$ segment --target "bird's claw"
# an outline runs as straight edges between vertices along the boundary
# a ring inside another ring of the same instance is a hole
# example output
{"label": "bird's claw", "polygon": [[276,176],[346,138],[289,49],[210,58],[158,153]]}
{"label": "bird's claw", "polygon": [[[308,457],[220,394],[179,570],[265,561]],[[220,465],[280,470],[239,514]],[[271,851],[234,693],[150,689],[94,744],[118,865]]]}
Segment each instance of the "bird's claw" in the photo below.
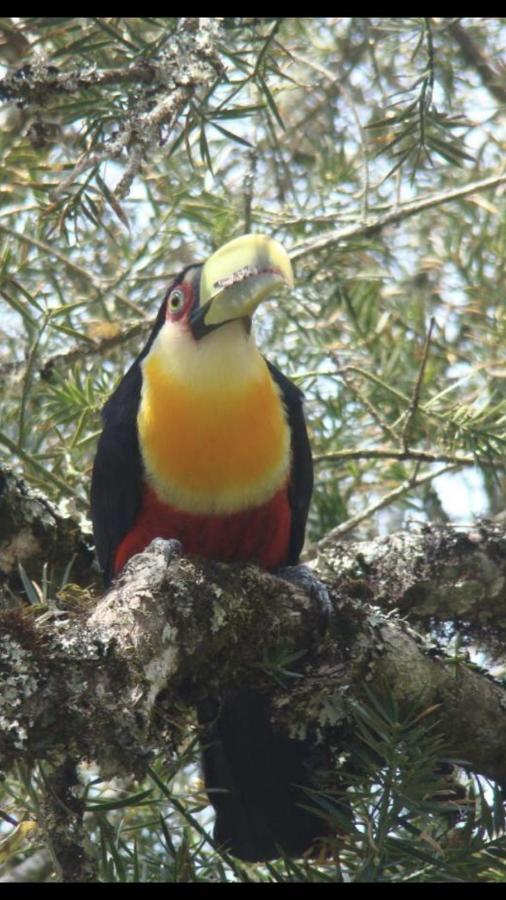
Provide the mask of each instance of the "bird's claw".
{"label": "bird's claw", "polygon": [[329,622],[332,607],[328,591],[324,584],[319,580],[307,566],[301,564],[294,566],[288,566],[280,568],[276,573],[277,576],[301,588],[306,592],[317,607],[318,611],[318,630],[322,635],[326,632]]}
{"label": "bird's claw", "polygon": [[157,553],[161,553],[166,561],[167,565],[175,559],[182,556],[183,552],[182,544],[176,539],[155,538],[150,544],[148,549]]}

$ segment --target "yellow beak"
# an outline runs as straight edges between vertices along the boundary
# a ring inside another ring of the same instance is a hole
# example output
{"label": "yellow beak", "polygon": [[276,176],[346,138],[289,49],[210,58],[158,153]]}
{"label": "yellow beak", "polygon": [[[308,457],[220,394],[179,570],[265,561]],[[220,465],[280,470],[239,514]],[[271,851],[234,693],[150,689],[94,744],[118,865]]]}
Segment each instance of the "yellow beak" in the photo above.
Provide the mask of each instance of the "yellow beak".
{"label": "yellow beak", "polygon": [[292,288],[294,283],[292,267],[288,255],[280,243],[273,239],[260,234],[247,234],[225,244],[208,259],[202,268],[200,286],[200,308],[204,326],[216,326],[231,320],[251,316],[259,304],[281,286],[286,284]]}

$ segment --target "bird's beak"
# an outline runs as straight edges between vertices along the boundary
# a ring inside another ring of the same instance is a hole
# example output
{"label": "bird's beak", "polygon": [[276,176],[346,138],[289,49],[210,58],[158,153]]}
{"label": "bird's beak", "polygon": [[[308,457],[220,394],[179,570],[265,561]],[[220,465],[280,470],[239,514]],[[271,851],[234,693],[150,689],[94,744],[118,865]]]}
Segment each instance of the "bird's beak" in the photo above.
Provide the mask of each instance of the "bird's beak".
{"label": "bird's beak", "polygon": [[293,272],[289,257],[280,243],[263,235],[247,234],[227,243],[211,256],[202,267],[200,282],[200,304],[190,316],[190,325],[195,338],[200,338],[210,331],[232,320],[250,317],[260,303],[280,287],[286,284],[293,288]]}

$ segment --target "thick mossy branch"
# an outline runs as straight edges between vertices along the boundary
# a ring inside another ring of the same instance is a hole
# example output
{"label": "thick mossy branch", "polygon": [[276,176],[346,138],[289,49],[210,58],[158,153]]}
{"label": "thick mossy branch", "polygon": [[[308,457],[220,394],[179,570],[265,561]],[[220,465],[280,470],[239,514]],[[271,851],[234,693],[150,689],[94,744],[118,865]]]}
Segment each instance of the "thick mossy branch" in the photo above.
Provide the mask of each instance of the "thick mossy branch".
{"label": "thick mossy branch", "polygon": [[483,520],[471,528],[461,530],[445,525],[428,525],[374,540],[334,544],[318,557],[317,570],[339,581],[347,591],[354,590],[384,610],[398,610],[402,616],[414,623],[426,625],[450,621],[455,622],[499,651],[504,648],[506,636],[506,529],[504,523]]}
{"label": "thick mossy branch", "polygon": [[[242,683],[273,694],[273,719],[295,737],[314,735],[327,746],[343,750],[342,735],[353,735],[349,701],[362,698],[364,685],[384,686],[398,701],[401,708],[421,710],[437,705],[440,732],[473,769],[501,782],[506,781],[506,689],[483,674],[429,646],[407,626],[344,592],[340,584],[329,584],[333,608],[325,638],[321,638],[321,612],[300,589],[249,566],[233,566],[181,557],[176,542],[155,541],[144,554],[134,557],[111,589],[91,612],[37,623],[31,615],[7,610],[0,622],[0,675],[4,688],[0,700],[0,757],[5,767],[18,758],[62,760],[65,755],[97,759],[106,774],[125,772],[141,775],[152,750],[177,740],[177,710],[211,693],[225,694]],[[296,656],[300,678],[285,680],[282,672]]]}
{"label": "thick mossy branch", "polygon": [[[368,541],[337,541],[322,551],[314,562],[315,571],[339,585],[343,591],[389,610],[396,609],[412,622],[430,624],[451,620],[466,624],[480,636],[487,630],[496,635],[499,646],[504,646],[506,635],[506,523],[483,520],[471,528],[461,529],[446,525],[426,525]],[[22,590],[17,563],[22,564],[28,575],[38,581],[45,561],[52,571],[63,571],[73,557],[70,581],[85,587],[98,580],[98,572],[93,563],[91,527],[83,531],[75,518],[66,514],[6,468],[0,468],[0,586],[7,581],[14,590]]]}

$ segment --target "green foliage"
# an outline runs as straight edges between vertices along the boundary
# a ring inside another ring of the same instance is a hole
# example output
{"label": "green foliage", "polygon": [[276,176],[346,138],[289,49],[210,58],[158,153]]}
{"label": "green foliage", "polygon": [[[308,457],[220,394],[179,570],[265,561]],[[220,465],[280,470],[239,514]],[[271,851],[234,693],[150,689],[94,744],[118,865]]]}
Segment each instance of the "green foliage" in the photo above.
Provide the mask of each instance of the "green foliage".
{"label": "green foliage", "polygon": [[[437,733],[438,709],[414,710],[411,715],[401,717],[396,704],[387,694],[383,696],[367,691],[368,703],[354,705],[356,743],[349,758],[355,773],[344,777],[353,814],[351,823],[338,812],[336,823],[344,833],[340,840],[339,858],[343,870],[351,881],[383,882],[503,880],[506,863],[506,838],[504,834],[503,796],[500,788],[477,777],[468,777],[454,747],[452,759]],[[321,804],[332,816],[332,803],[327,801]]]}
{"label": "green foliage", "polygon": [[[308,793],[307,805],[336,828],[336,839],[328,843],[326,856],[318,860],[280,860],[266,865],[244,865],[219,849],[212,838],[210,818],[195,762],[195,739],[168,768],[157,763],[144,783],[104,782],[91,767],[81,767],[84,820],[91,848],[98,862],[98,876],[101,881],[194,882],[205,881],[242,882],[428,882],[503,881],[506,870],[506,837],[504,831],[504,797],[500,788],[484,779],[466,774],[465,765],[438,737],[438,707],[401,716],[395,703],[387,694],[368,693],[367,702],[353,706],[354,743],[342,766],[341,789],[331,794]],[[43,846],[43,835],[35,823],[42,816],[39,804],[46,776],[43,767],[31,771],[22,768],[0,787],[0,804],[6,819],[14,813],[25,824],[15,843],[11,838],[10,852],[18,860]]]}
{"label": "green foliage", "polygon": [[[504,19],[463,19],[460,23],[473,47],[466,54],[454,40],[453,19],[229,18],[222,21],[152,17],[5,17],[0,19],[0,291],[3,304],[0,325],[0,453],[49,496],[87,514],[90,475],[102,404],[141,347],[172,275],[229,239],[248,230],[273,234],[293,254],[297,284],[292,294],[258,312],[257,332],[263,351],[303,387],[317,473],[308,537],[314,543],[335,526],[390,529],[410,516],[468,521],[477,507],[493,515],[504,505],[506,427],[504,142],[497,85],[492,76],[505,37]],[[353,817],[340,845],[341,868],[283,861],[266,867],[240,867],[213,849],[203,801],[173,769],[168,782],[156,766],[150,784],[114,787],[86,777],[90,831],[104,880],[412,880],[504,880],[504,842],[498,789],[466,778],[466,801],[447,810],[437,795],[445,779],[434,775],[442,749],[424,720],[399,721],[396,710],[373,705],[356,711],[364,769],[347,784]],[[35,815],[39,774],[25,772],[1,786],[5,832]],[[40,839],[29,830],[26,844],[9,852],[10,862],[32,853]],[[291,659],[262,662],[276,677],[291,672]],[[327,814],[340,813],[335,798],[311,798]],[[472,473],[473,488],[457,473],[457,491],[438,472]],[[486,178],[496,180],[495,187],[479,187]]]}
{"label": "green foliage", "polygon": [[[386,118],[373,121],[367,127],[380,133],[377,138],[380,145],[376,155],[385,154],[392,155],[396,160],[387,177],[406,164],[411,164],[413,181],[419,167],[425,162],[434,165],[431,153],[454,165],[462,165],[464,161],[472,161],[473,157],[464,150],[463,142],[452,134],[454,128],[463,129],[471,124],[460,116],[453,116],[438,110],[434,102],[436,67],[433,27],[430,18],[414,20],[412,37],[416,43],[411,58],[416,59],[424,46],[426,57],[424,69],[411,87],[402,91],[400,99],[395,99],[388,105]],[[410,36],[405,23],[385,28],[401,34],[409,41]]]}

